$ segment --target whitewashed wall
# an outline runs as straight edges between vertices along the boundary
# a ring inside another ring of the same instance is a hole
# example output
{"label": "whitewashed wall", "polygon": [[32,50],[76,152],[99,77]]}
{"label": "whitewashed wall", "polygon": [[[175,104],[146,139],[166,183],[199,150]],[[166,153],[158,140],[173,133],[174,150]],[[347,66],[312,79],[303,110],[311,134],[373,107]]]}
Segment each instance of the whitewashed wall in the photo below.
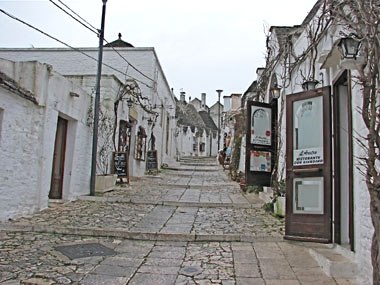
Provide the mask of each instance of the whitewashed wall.
{"label": "whitewashed wall", "polygon": [[[157,56],[154,48],[117,48],[118,52],[140,71],[151,79],[146,78],[135,70],[114,51],[110,48],[104,48],[103,63],[108,64],[115,69],[103,65],[102,72],[103,75],[113,75],[121,82],[125,82],[126,79],[136,79],[144,97],[148,97],[151,104],[164,104],[163,110],[159,109],[155,109],[160,115],[153,131],[156,141],[156,148],[158,152],[159,167],[163,163],[169,164],[175,161],[176,154],[172,130],[175,125],[174,114],[175,116],[175,100]],[[97,62],[94,60],[78,52],[72,50],[61,48],[48,48],[46,49],[0,49],[0,58],[4,58],[12,60],[35,60],[52,65],[58,72],[66,76],[70,76],[95,75],[97,70]],[[134,130],[136,136],[138,130],[138,126],[143,126],[148,136],[147,143],[151,134],[151,127],[147,125],[147,120],[142,120],[142,116],[147,117],[148,113],[143,112],[139,107],[136,107],[138,113],[137,124]],[[143,176],[147,165],[145,161],[137,161],[133,159],[131,167],[132,175],[137,176]],[[115,95],[108,94],[116,91],[115,86],[104,86],[102,81],[101,93],[103,97],[107,96],[114,97]],[[82,48],[81,51],[92,57],[97,59],[98,48]],[[85,83],[87,92],[91,90],[96,86],[93,77],[89,82]],[[166,131],[167,127],[166,118],[169,118],[169,140],[166,139]],[[169,141],[168,151],[166,154],[166,142]],[[128,77],[121,73],[127,72]],[[134,145],[134,141],[132,141],[132,148]],[[168,107],[173,105],[173,109]]]}
{"label": "whitewashed wall", "polygon": [[[357,277],[359,284],[372,284],[371,243],[372,243],[373,227],[370,215],[370,199],[365,179],[358,169],[358,162],[355,157],[366,156],[361,147],[356,143],[354,138],[354,147],[353,151],[354,163],[353,175],[354,179],[353,191],[354,195],[354,231],[355,241],[354,245],[355,251],[353,254],[358,267],[358,275]],[[328,31],[318,45],[318,57],[316,61],[315,70],[315,78],[321,82],[317,87],[332,86],[334,81],[345,68],[338,59],[336,63],[332,62],[323,68],[322,64],[333,47],[334,43],[338,41],[341,36],[339,27],[331,26]],[[281,105],[281,100],[285,100],[285,97],[294,93],[301,92],[303,79],[299,73],[308,74],[310,67],[310,61],[306,60],[300,66],[293,75],[291,82],[283,81],[278,81],[279,85],[283,87],[279,101],[279,112]],[[360,113],[356,111],[360,109],[362,97],[359,86],[352,82],[352,94],[353,132],[355,137],[365,137],[366,133],[366,128],[363,122]],[[285,173],[285,161],[286,143],[285,139],[286,125],[286,114],[284,109],[284,115],[282,123],[281,134],[283,145],[279,151],[280,159],[280,172]],[[293,43],[295,52],[299,55],[305,51],[308,45],[307,36],[304,30],[299,38]],[[278,52],[278,45],[275,32],[270,39],[270,45],[273,51]],[[282,66],[279,63],[274,69],[273,74],[276,74],[278,79],[283,77],[284,71]],[[267,93],[266,101],[268,101],[269,89]],[[316,17],[312,21],[316,22]],[[272,56],[276,56],[276,52]]]}
{"label": "whitewashed wall", "polygon": [[[73,200],[76,196],[89,193],[90,167],[90,161],[91,155],[89,145],[91,141],[91,129],[86,125],[87,117],[87,109],[90,103],[90,96],[83,90],[52,70],[50,66],[34,62],[13,63],[8,61],[0,60],[0,71],[12,78],[23,87],[35,94],[39,104],[33,103],[5,89],[0,86],[0,107],[2,115],[0,142],[0,193],[3,197],[0,201],[0,220],[18,217],[47,207],[50,188],[53,156],[58,116],[68,120],[68,128],[65,164],[63,195],[63,200]],[[70,91],[80,94],[79,98],[69,96]]]}

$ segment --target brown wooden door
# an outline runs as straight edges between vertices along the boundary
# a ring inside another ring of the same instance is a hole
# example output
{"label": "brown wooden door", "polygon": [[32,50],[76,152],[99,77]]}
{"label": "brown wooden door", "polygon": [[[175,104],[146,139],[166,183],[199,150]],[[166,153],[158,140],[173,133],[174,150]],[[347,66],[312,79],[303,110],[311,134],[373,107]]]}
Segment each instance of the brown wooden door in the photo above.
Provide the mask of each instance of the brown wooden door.
{"label": "brown wooden door", "polygon": [[67,129],[68,121],[59,117],[58,119],[56,135],[54,151],[52,171],[51,184],[49,195],[49,199],[62,199],[64,170],[65,154]]}
{"label": "brown wooden door", "polygon": [[285,238],[290,239],[330,243],[332,239],[332,224],[331,219],[332,215],[331,174],[331,119],[330,96],[330,87],[288,95],[286,101],[286,110],[287,114],[286,125],[286,165],[287,171],[286,188],[286,219]]}

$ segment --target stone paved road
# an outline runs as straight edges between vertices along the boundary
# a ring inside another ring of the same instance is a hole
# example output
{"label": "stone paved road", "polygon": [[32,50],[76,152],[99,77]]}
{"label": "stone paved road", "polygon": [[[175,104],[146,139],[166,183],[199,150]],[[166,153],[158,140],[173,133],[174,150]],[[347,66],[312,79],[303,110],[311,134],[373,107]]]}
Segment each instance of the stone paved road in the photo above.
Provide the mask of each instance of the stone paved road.
{"label": "stone paved road", "polygon": [[[50,208],[29,217],[24,217],[0,226],[0,284],[276,284],[355,284],[351,281],[334,279],[325,275],[309,253],[308,246],[324,247],[320,245],[286,242],[282,238],[284,223],[262,210],[262,201],[254,194],[243,194],[236,183],[229,181],[223,171],[215,166],[201,166],[197,165],[181,165],[181,170],[165,170],[157,177],[146,177],[132,182],[131,186],[122,188],[93,197],[83,197],[79,200]],[[102,245],[115,251],[103,256],[101,250],[75,249],[73,253],[90,255],[71,259],[58,249],[62,246],[79,246],[85,248],[88,243]]]}

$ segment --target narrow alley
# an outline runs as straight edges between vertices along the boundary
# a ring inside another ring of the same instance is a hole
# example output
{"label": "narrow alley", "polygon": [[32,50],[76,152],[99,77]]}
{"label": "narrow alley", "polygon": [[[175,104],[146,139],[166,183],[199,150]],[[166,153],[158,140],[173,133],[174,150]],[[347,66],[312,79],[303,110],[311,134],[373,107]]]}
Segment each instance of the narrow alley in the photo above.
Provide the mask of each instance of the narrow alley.
{"label": "narrow alley", "polygon": [[0,284],[194,284],[355,284],[326,276],[309,252],[310,247],[324,248],[324,245],[283,241],[284,222],[264,211],[262,202],[255,193],[243,193],[236,183],[230,180],[214,158],[186,158],[177,167],[162,169],[158,176],[146,176],[132,180],[128,187],[119,187],[94,197],[82,196],[76,201],[52,206],[31,216],[1,224],[0,239]]}

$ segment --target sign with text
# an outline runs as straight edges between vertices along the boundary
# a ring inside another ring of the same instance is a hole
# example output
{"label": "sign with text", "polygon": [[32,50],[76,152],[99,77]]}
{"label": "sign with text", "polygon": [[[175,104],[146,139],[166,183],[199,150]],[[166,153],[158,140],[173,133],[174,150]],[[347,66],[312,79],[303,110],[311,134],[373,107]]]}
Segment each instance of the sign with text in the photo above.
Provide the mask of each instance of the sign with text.
{"label": "sign with text", "polygon": [[293,165],[296,166],[311,165],[318,164],[322,164],[324,163],[323,156],[323,148],[309,148],[311,149],[306,149],[294,150],[294,158]]}
{"label": "sign with text", "polygon": [[277,138],[276,133],[277,111],[278,99],[274,99],[267,103],[250,100],[247,101],[246,122],[246,147],[245,158],[246,180],[247,185],[264,186],[271,186],[271,178],[275,163],[277,154]]}
{"label": "sign with text", "polygon": [[157,150],[149,150],[147,153],[147,169],[150,170],[150,169],[154,170],[158,170],[158,163],[157,154]]}
{"label": "sign with text", "polygon": [[251,144],[255,144],[262,145],[271,146],[272,142],[272,112],[271,108],[259,106],[251,106]]}
{"label": "sign with text", "polygon": [[120,177],[127,177],[128,175],[128,153],[126,152],[115,152],[113,153],[113,157],[114,173],[116,174]]}

